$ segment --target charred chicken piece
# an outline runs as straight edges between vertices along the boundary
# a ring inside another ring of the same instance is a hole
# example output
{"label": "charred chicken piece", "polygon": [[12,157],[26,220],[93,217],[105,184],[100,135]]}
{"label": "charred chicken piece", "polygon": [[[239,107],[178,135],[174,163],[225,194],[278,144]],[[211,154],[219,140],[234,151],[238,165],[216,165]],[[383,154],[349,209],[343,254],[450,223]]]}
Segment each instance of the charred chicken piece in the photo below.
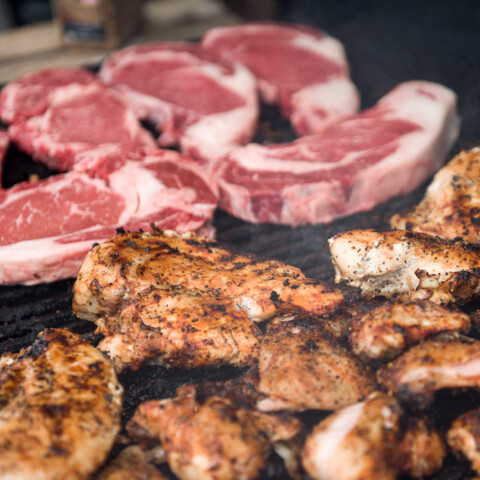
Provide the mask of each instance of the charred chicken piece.
{"label": "charred chicken piece", "polygon": [[122,386],[118,383],[112,364],[96,349],[78,335],[62,329],[50,329],[42,332],[31,346],[17,354],[5,355],[0,361],[0,476],[4,478],[72,480],[87,479],[105,460],[119,430],[122,404]]}
{"label": "charred chicken piece", "polygon": [[402,399],[413,403],[420,407],[426,406],[431,400],[435,391],[446,388],[470,387],[475,388],[480,388],[480,341],[465,337],[431,338],[414,346],[405,353],[390,363],[380,368],[377,372],[377,378],[380,384],[390,393],[397,395]]}
{"label": "charred chicken piece", "polygon": [[159,288],[174,286],[197,291],[209,296],[228,297],[253,320],[258,321],[271,317],[286,304],[301,308],[316,314],[323,314],[332,311],[344,299],[339,291],[330,291],[320,282],[306,278],[299,269],[273,260],[261,261],[255,258],[238,255],[217,248],[216,242],[203,240],[192,234],[180,237],[173,233],[154,230],[153,232],[120,234],[112,239],[93,248],[86,257],[75,283],[73,308],[77,316],[83,319],[95,321],[98,316],[113,316],[124,300],[150,287]]}
{"label": "charred chicken piece", "polygon": [[452,424],[447,434],[447,442],[453,451],[466,457],[471,463],[473,469],[480,475],[480,409],[476,409],[467,412],[456,419]]}
{"label": "charred chicken piece", "polygon": [[261,332],[258,326],[251,321],[243,311],[236,309],[231,300],[207,296],[175,288],[159,289],[150,288],[140,293],[124,303],[114,316],[99,318],[96,322],[98,327],[97,331],[106,336],[97,347],[110,357],[118,372],[128,368],[137,368],[145,362],[190,368],[219,365],[228,363],[240,367],[251,365],[257,361],[259,340]]}
{"label": "charred chicken piece", "polygon": [[476,243],[480,242],[480,210],[478,206],[480,202],[480,148],[476,148],[461,152],[444,167],[438,171],[427,190],[426,195],[414,211],[404,216],[396,214],[391,218],[391,226],[397,229],[428,233],[450,239],[462,237],[465,242]]}
{"label": "charred chicken piece", "polygon": [[329,240],[332,259],[336,274],[334,281],[361,288],[363,297],[371,298],[377,296],[384,296],[388,298],[398,295],[405,300],[427,299],[437,304],[464,303],[480,293],[480,247],[458,241],[449,241],[427,234],[402,231],[394,231],[382,233],[371,230],[354,230],[334,236]]}
{"label": "charred chicken piece", "polygon": [[338,410],[319,423],[307,437],[302,457],[302,463],[307,473],[315,480],[354,480],[373,479],[392,480],[396,478],[397,471],[394,461],[393,451],[395,446],[395,437],[398,432],[401,412],[400,406],[394,398],[377,392],[366,400]]}
{"label": "charred chicken piece", "polygon": [[270,452],[274,443],[289,440],[297,435],[301,427],[299,420],[292,417],[268,414],[236,405],[231,396],[212,396],[196,395],[196,388],[192,386],[184,386],[177,393],[177,397],[161,400],[151,400],[143,403],[139,406],[127,428],[130,436],[140,442],[156,439],[160,441],[165,451],[167,461],[172,471],[182,480],[215,479],[252,479],[257,477],[266,465],[266,458]]}
{"label": "charred chicken piece", "polygon": [[259,379],[258,391],[265,396],[257,402],[257,407],[263,411],[289,410],[296,411],[312,409],[334,410],[355,403],[364,398],[375,389],[375,381],[373,376],[358,359],[353,356],[347,349],[325,334],[325,326],[308,316],[292,315],[277,318],[269,325],[261,343],[259,359]]}
{"label": "charred chicken piece", "polygon": [[373,360],[383,361],[392,359],[413,344],[423,339],[442,332],[469,331],[471,323],[470,317],[465,313],[448,309],[425,300],[414,302],[389,301],[373,307],[368,311],[358,314],[352,318],[349,329],[349,343],[352,351],[364,361]]}
{"label": "charred chicken piece", "polygon": [[167,480],[167,477],[162,474],[157,468],[151,464],[145,452],[139,446],[131,446],[126,448],[106,467],[95,477],[95,480]]}

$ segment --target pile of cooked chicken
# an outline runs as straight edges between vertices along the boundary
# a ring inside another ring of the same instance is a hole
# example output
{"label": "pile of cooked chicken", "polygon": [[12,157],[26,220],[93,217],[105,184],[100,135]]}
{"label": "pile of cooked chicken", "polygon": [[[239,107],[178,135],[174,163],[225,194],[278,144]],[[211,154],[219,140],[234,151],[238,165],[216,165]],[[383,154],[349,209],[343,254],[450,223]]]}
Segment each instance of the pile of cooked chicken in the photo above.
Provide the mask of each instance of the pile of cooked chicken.
{"label": "pile of cooked chicken", "polygon": [[[0,479],[167,479],[158,466],[165,463],[179,479],[252,479],[262,477],[272,453],[281,458],[290,477],[327,480],[393,479],[403,475],[421,479],[440,469],[448,450],[470,461],[473,470],[480,474],[480,409],[465,412],[443,431],[436,431],[425,414],[439,389],[480,388],[480,342],[466,335],[472,328],[472,318],[457,307],[477,298],[480,288],[480,229],[480,148],[459,154],[436,175],[422,202],[410,214],[391,218],[392,231],[355,230],[336,235],[329,242],[339,290],[305,277],[299,269],[276,261],[235,254],[206,239],[167,232],[122,233],[89,251],[75,283],[73,308],[77,317],[94,322],[102,339],[96,347],[68,330],[52,329],[42,332],[30,348],[0,357]],[[121,438],[128,446],[113,460],[109,454],[121,427],[122,389],[116,375],[147,363],[192,369],[230,364],[244,372],[233,380],[181,385],[173,398],[151,399],[138,405]],[[302,421],[304,411],[316,411],[319,423],[313,426]],[[346,301],[349,286],[359,287],[363,300]]]}

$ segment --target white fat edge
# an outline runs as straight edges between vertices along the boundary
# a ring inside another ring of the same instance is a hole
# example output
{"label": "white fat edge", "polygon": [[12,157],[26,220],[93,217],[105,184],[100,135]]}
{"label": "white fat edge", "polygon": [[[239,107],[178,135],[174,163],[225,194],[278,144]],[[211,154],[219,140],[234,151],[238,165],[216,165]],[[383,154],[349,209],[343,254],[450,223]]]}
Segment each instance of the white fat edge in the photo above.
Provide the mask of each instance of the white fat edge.
{"label": "white fat edge", "polygon": [[[328,428],[317,433],[311,434],[307,441],[310,445],[310,457],[309,459],[316,469],[315,472],[319,478],[336,480],[339,471],[345,468],[345,465],[338,465],[335,456],[337,449],[342,448],[342,442],[346,440],[347,436],[355,429],[362,414],[365,402],[361,402],[356,404],[352,405],[334,413],[335,418],[329,423]],[[311,447],[314,441],[314,448]]]}
{"label": "white fat edge", "polygon": [[323,38],[318,38],[305,32],[298,31],[298,35],[292,40],[292,44],[296,46],[310,51],[325,57],[330,60],[340,65],[346,69],[348,73],[348,65],[343,44],[338,40],[325,34]]}
{"label": "white fat edge", "polygon": [[231,206],[231,210],[241,217],[243,219],[257,224],[258,220],[252,209],[251,198],[250,192],[246,188],[225,182],[220,178],[218,182],[221,188],[220,204],[221,206],[226,196],[227,197]]}

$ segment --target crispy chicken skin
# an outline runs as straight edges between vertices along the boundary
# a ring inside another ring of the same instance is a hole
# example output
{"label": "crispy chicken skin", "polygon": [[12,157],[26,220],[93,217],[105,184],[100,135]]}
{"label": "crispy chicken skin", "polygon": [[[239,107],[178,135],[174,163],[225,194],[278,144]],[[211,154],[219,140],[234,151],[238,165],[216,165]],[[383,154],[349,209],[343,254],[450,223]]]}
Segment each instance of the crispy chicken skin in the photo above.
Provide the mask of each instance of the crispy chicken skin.
{"label": "crispy chicken skin", "polygon": [[465,337],[428,339],[413,347],[405,353],[390,363],[380,368],[377,372],[377,380],[389,393],[397,395],[403,400],[410,401],[421,407],[426,405],[432,398],[435,391],[445,388],[469,387],[480,388],[480,341]]}
{"label": "crispy chicken skin", "polygon": [[467,412],[456,419],[452,424],[447,434],[447,441],[452,450],[457,453],[462,454],[470,461],[473,469],[480,474],[480,409],[476,409]]}
{"label": "crispy chicken skin", "polygon": [[62,329],[50,329],[42,332],[31,346],[17,354],[6,355],[0,361],[0,479],[39,480],[45,479],[66,480],[86,479],[105,461],[119,429],[122,404],[122,388],[118,382],[112,364],[94,347],[77,335]]}
{"label": "crispy chicken skin", "polygon": [[297,435],[301,427],[300,421],[284,414],[282,416],[264,413],[251,409],[236,405],[230,396],[212,396],[196,395],[196,389],[192,386],[183,386],[177,393],[176,397],[163,400],[152,400],[142,403],[137,409],[127,428],[132,438],[145,442],[149,438],[160,440],[166,454],[167,461],[172,471],[182,480],[217,480],[252,479],[257,477],[266,465],[266,458],[275,442],[288,440]]}
{"label": "crispy chicken skin", "polygon": [[154,231],[146,233],[130,233],[118,235],[112,239],[93,248],[87,256],[81,268],[74,287],[73,310],[79,318],[95,321],[98,316],[113,316],[124,299],[150,287],[159,288],[177,286],[187,290],[194,290],[210,296],[230,297],[253,321],[260,321],[272,316],[286,303],[316,314],[324,314],[333,310],[344,299],[339,291],[330,291],[320,282],[306,278],[299,269],[274,260],[260,261],[254,258],[234,254],[218,248],[215,242],[201,239],[193,235],[178,236],[172,232]]}
{"label": "crispy chicken skin", "polygon": [[251,321],[243,311],[237,309],[231,300],[207,296],[175,288],[159,289],[150,288],[140,293],[124,304],[114,316],[98,318],[96,330],[106,336],[97,347],[110,357],[118,372],[127,368],[136,368],[146,361],[186,368],[213,366],[227,363],[241,367],[251,365],[256,362],[261,331],[257,325]]}
{"label": "crispy chicken skin", "polygon": [[388,298],[399,295],[404,299],[416,300],[427,299],[438,304],[447,304],[452,302],[465,303],[480,293],[480,247],[458,241],[449,241],[423,233],[395,231],[381,233],[371,230],[354,230],[339,234],[329,239],[330,249],[335,270],[335,282],[361,288],[363,297],[371,298],[377,296],[384,296]]}
{"label": "crispy chicken skin", "polygon": [[357,403],[336,411],[318,424],[307,437],[302,457],[303,466],[313,480],[362,480],[371,479],[394,480],[397,472],[394,462],[392,452],[394,448],[395,437],[398,431],[401,412],[400,407],[396,400],[383,394],[377,392],[363,402]]}
{"label": "crispy chicken skin", "polygon": [[258,391],[265,396],[257,402],[258,408],[263,411],[289,410],[294,411],[313,409],[334,410],[355,403],[364,398],[375,389],[376,384],[373,376],[358,359],[353,356],[348,350],[326,335],[322,323],[307,316],[290,316],[277,318],[269,325],[261,343],[259,359],[259,379]]}
{"label": "crispy chicken skin", "polygon": [[393,216],[391,220],[391,226],[397,229],[428,233],[450,239],[462,237],[465,242],[476,243],[480,242],[480,210],[478,206],[480,199],[480,147],[467,151],[463,151],[454,158],[444,167],[437,172],[432,182],[428,188],[425,196],[413,212],[403,216],[398,214]]}
{"label": "crispy chicken skin", "polygon": [[442,332],[469,331],[471,323],[470,318],[466,313],[449,309],[425,300],[413,302],[402,302],[395,299],[375,306],[367,311],[360,313],[353,317],[350,324],[348,337],[350,346],[354,354],[358,356],[364,361],[375,360],[383,361],[392,359],[413,344],[423,339]]}
{"label": "crispy chicken skin", "polygon": [[139,446],[130,446],[125,449],[106,467],[95,477],[95,480],[167,480],[167,478],[156,468],[150,463],[145,452]]}

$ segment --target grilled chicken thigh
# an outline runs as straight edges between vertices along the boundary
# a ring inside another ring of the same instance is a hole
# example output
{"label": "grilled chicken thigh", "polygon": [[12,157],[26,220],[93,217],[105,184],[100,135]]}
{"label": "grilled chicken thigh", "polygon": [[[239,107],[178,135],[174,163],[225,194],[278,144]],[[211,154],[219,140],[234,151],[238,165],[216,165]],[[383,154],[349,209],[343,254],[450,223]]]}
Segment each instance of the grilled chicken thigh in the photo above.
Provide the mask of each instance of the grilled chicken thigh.
{"label": "grilled chicken thigh", "polygon": [[302,458],[303,467],[313,480],[362,480],[371,479],[394,480],[397,472],[393,455],[395,438],[399,428],[399,421],[401,410],[396,400],[377,392],[365,401],[351,405],[335,412],[318,424],[308,436],[306,440]]}
{"label": "grilled chicken thigh", "polygon": [[254,258],[234,254],[218,248],[215,242],[203,240],[193,235],[180,237],[173,233],[155,230],[150,233],[134,233],[122,234],[92,249],[85,259],[75,283],[73,308],[78,317],[93,321],[100,316],[110,316],[116,313],[122,301],[149,287],[160,288],[177,286],[187,290],[194,290],[209,296],[228,297],[253,320],[260,321],[273,316],[285,303],[318,314],[323,314],[334,310],[344,297],[337,291],[331,292],[320,282],[306,278],[299,269],[274,260],[260,261]]}
{"label": "grilled chicken thigh", "polygon": [[452,450],[463,455],[470,460],[473,469],[480,474],[480,409],[476,409],[467,412],[455,420],[452,425],[447,434],[447,441]]}
{"label": "grilled chicken thigh", "polygon": [[179,388],[176,397],[163,400],[150,400],[139,406],[128,426],[129,435],[139,441],[160,440],[165,451],[168,464],[174,473],[182,480],[217,480],[252,479],[257,477],[266,465],[266,458],[275,442],[286,441],[297,435],[301,426],[299,420],[285,415],[279,416],[236,405],[231,396],[211,396],[197,395],[196,389],[193,385]]}
{"label": "grilled chicken thigh", "polygon": [[268,327],[265,335],[262,339],[259,358],[259,380],[258,391],[265,396],[256,404],[261,411],[289,410],[296,411],[310,409],[334,410],[359,401],[364,398],[375,389],[375,382],[371,373],[348,350],[326,335],[322,323],[307,316],[294,315],[275,319]]}
{"label": "grilled chicken thigh", "polygon": [[425,406],[431,399],[435,391],[445,388],[470,387],[480,388],[480,342],[467,337],[458,337],[456,338],[439,338],[429,339],[413,347],[408,351],[387,365],[380,368],[377,372],[377,378],[380,384],[390,393],[398,395],[402,399],[415,402],[419,406]]}
{"label": "grilled chicken thigh", "polygon": [[4,356],[0,362],[0,477],[5,479],[38,480],[42,479],[67,480],[87,479],[102,463],[107,456],[119,429],[122,403],[122,388],[118,382],[112,364],[99,351],[77,335],[61,329],[44,330],[37,338],[32,346],[18,353]]}
{"label": "grilled chicken thigh", "polygon": [[424,198],[412,212],[404,216],[396,214],[391,218],[391,226],[397,229],[428,233],[450,239],[462,237],[465,242],[480,243],[480,147],[461,152],[444,167],[438,171],[428,189]]}
{"label": "grilled chicken thigh", "polygon": [[463,303],[469,300],[480,293],[480,247],[457,241],[448,241],[426,234],[402,231],[379,233],[372,230],[355,230],[333,236],[329,241],[332,259],[336,274],[334,281],[361,288],[363,295],[368,298],[383,296],[390,298],[398,294],[405,299],[427,299],[435,303],[446,304],[453,302]]}
{"label": "grilled chicken thigh", "polygon": [[114,316],[97,319],[98,331],[107,337],[99,343],[98,348],[109,356],[114,363],[118,372],[128,367],[135,368],[146,361],[187,368],[191,368],[229,363],[241,367],[253,364],[257,360],[260,331],[259,327],[251,321],[243,311],[236,309],[234,304],[228,299],[206,296],[176,288],[158,289],[151,288],[140,293],[124,304]]}
{"label": "grilled chicken thigh", "polygon": [[452,331],[468,331],[471,323],[469,316],[463,312],[450,310],[425,300],[414,302],[389,301],[376,306],[365,312],[357,314],[351,321],[349,329],[349,343],[352,350],[355,354],[364,360],[388,360],[395,357],[412,344],[437,333]]}

